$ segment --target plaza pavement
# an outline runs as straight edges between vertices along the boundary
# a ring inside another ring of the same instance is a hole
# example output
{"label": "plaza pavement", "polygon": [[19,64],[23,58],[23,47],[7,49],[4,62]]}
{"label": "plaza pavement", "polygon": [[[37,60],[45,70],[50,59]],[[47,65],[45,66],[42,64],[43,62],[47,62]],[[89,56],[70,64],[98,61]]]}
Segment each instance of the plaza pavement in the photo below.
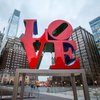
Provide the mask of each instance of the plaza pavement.
{"label": "plaza pavement", "polygon": [[28,99],[30,98],[26,99],[23,100],[71,100],[73,99],[69,99],[60,97],[48,95],[43,94],[39,94],[39,97],[33,98]]}
{"label": "plaza pavement", "polygon": [[[39,94],[39,96],[37,97],[24,98],[24,100],[71,100],[73,99],[69,99],[61,97],[54,96],[43,94]],[[0,99],[1,100],[13,100],[11,98],[7,99],[9,98],[6,99],[5,97],[4,99]],[[19,100],[21,99],[16,99]]]}

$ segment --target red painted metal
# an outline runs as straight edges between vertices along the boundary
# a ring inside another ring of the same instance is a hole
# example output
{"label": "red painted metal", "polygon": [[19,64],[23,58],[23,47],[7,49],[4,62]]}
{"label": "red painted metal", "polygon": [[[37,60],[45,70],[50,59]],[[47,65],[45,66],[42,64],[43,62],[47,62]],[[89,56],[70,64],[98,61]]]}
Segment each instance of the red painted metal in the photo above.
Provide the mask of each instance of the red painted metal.
{"label": "red painted metal", "polygon": [[[57,20],[51,23],[48,27],[48,29],[46,29],[43,35],[39,38],[35,38],[33,37],[35,24],[36,22],[36,20],[25,20],[26,30],[25,29],[25,34],[23,38],[21,38],[21,42],[24,44],[24,48],[25,48],[29,64],[30,68],[33,69],[37,69],[38,67],[39,61],[42,55],[42,52],[44,47],[46,43],[52,43],[54,44],[55,58],[55,64],[50,66],[50,69],[79,69],[80,67],[79,60],[76,56],[76,58],[73,58],[73,53],[75,49],[76,51],[76,46],[75,41],[69,40],[69,39],[72,34],[73,30],[70,24],[67,22],[63,20]],[[36,51],[34,46],[33,45],[36,41],[40,42],[41,45],[40,46],[38,52],[37,56],[36,54]],[[68,63],[69,62],[71,63]]]}

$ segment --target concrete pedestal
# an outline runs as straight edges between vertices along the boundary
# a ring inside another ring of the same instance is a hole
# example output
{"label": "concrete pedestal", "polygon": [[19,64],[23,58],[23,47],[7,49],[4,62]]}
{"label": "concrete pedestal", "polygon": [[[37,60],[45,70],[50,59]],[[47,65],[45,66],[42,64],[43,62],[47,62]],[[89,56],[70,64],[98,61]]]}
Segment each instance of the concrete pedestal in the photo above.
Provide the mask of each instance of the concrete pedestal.
{"label": "concrete pedestal", "polygon": [[69,76],[71,79],[72,86],[73,92],[74,100],[78,100],[77,91],[75,81],[75,76],[77,75],[81,75],[83,83],[83,87],[84,95],[85,100],[90,100],[90,98],[88,88],[86,77],[84,69],[79,69],[75,70],[77,69],[71,70],[44,70],[30,69],[17,69],[16,71],[14,83],[13,95],[12,100],[16,100],[17,96],[18,87],[19,79],[19,74],[22,74],[23,76],[21,87],[21,89],[20,100],[23,100],[24,87],[25,75],[26,74],[32,74],[36,76]]}

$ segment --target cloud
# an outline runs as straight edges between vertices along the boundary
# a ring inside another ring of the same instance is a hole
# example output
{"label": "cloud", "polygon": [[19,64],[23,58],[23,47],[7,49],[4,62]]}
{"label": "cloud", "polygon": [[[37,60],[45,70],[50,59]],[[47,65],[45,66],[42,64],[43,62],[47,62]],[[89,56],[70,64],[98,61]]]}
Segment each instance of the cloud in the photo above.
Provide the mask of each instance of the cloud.
{"label": "cloud", "polygon": [[[42,34],[44,30],[49,24],[51,22],[56,19],[63,19],[73,22],[73,20],[75,20],[81,11],[83,8],[84,10],[84,5],[86,4],[86,0],[77,0],[77,2],[73,2],[73,0],[52,0],[54,1],[49,0],[39,1],[40,0],[34,1],[35,0],[30,0],[30,2],[28,2],[25,0],[26,1],[21,0],[24,1],[20,3],[20,6],[22,7],[20,7],[22,19],[21,20],[28,18],[33,18],[38,20],[39,34]],[[21,25],[22,23],[21,27],[24,27],[22,22]]]}
{"label": "cloud", "polygon": [[70,22],[74,28],[80,25],[84,26],[85,28],[90,30],[88,23],[89,21],[95,17],[97,17],[100,13],[100,6],[99,8],[100,1],[98,0],[93,0],[89,1],[85,0],[74,0],[76,1],[70,0],[52,0],[54,1],[48,0],[16,0],[1,0],[0,3],[0,20],[3,20],[0,22],[2,25],[1,27],[0,25],[0,29],[1,31],[7,21],[11,15],[14,9],[19,9],[21,11],[21,15],[19,28],[18,35],[19,35],[24,32],[24,28],[23,19],[31,18],[32,19],[37,19],[39,28],[39,34],[42,34],[44,30],[49,24],[51,22],[56,19],[62,19],[66,20]]}
{"label": "cloud", "polygon": [[[73,0],[52,0],[54,1],[48,0],[42,0],[44,1],[36,0],[38,1],[32,0],[29,1],[25,0],[7,0],[9,1],[4,0],[2,1],[0,1],[1,12],[0,16],[1,20],[2,18],[6,23],[7,21],[11,15],[11,14],[15,8],[20,10],[21,12],[21,19],[20,21],[22,22],[23,19],[30,18],[34,18],[39,20],[39,23],[41,27],[40,28],[40,33],[41,31],[43,32],[44,25],[46,28],[48,24],[52,21],[56,19],[64,19],[68,20],[75,19],[78,15],[78,14],[81,10],[85,3],[85,0],[77,0],[77,2],[73,2]],[[19,29],[19,31],[20,29],[19,34],[21,30],[22,32],[23,25],[20,25]],[[19,23],[22,24],[23,24],[23,23]],[[80,4],[81,2],[81,6]]]}

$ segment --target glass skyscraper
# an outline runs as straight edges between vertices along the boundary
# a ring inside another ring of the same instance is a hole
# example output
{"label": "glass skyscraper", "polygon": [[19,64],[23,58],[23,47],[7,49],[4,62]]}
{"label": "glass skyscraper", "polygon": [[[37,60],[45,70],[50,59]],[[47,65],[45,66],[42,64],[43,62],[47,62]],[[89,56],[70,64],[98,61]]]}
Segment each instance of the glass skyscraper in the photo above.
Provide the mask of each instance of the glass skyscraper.
{"label": "glass skyscraper", "polygon": [[9,20],[8,23],[8,27],[6,35],[7,33],[7,37],[11,38],[15,38],[17,34],[19,22],[20,15],[20,11],[16,10],[14,10],[13,14]]}
{"label": "glass skyscraper", "polygon": [[94,36],[97,47],[99,51],[99,55],[100,53],[100,16],[96,18],[89,22],[91,28]]}
{"label": "glass skyscraper", "polygon": [[14,39],[17,35],[19,23],[20,15],[20,11],[19,11],[15,9],[13,13],[9,19],[7,27],[5,28],[4,35],[1,46],[0,53],[0,55],[5,46],[7,42],[8,38]]}

